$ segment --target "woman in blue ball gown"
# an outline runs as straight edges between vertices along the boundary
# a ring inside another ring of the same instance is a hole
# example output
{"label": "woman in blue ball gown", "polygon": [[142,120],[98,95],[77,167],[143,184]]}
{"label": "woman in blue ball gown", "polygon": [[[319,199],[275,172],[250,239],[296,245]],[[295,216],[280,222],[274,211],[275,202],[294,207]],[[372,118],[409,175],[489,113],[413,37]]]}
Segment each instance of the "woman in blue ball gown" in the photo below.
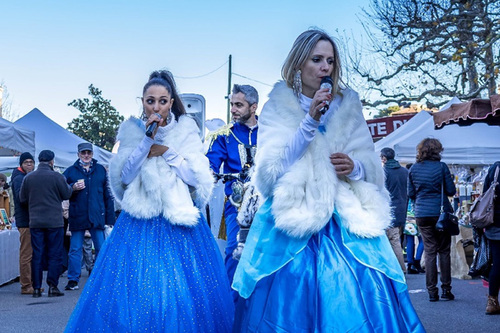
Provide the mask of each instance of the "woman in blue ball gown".
{"label": "woman in blue ball gown", "polygon": [[[308,30],[297,38],[282,69],[283,81],[276,84],[259,118],[259,131],[254,180],[257,187],[266,200],[256,215],[234,278],[233,287],[242,297],[237,305],[235,331],[244,332],[422,332],[424,329],[411,303],[403,273],[384,231],[391,220],[388,194],[384,187],[383,171],[362,113],[362,107],[357,93],[340,83],[341,68],[338,49],[331,37],[321,30]],[[330,86],[321,85],[324,77],[331,77]]]}
{"label": "woman in blue ball gown", "polygon": [[[213,178],[199,136],[199,130],[193,119],[185,115],[185,111],[170,72],[159,71],[152,73],[143,90],[143,121],[132,117],[121,125],[117,137],[120,143],[118,152],[110,164],[110,176],[112,189],[116,198],[121,202],[122,212],[111,235],[104,244],[91,275],[66,327],[67,332],[231,332],[234,311],[229,284],[220,253],[209,228],[199,209],[206,204],[213,188]],[[158,125],[150,137],[144,134],[151,124]]]}

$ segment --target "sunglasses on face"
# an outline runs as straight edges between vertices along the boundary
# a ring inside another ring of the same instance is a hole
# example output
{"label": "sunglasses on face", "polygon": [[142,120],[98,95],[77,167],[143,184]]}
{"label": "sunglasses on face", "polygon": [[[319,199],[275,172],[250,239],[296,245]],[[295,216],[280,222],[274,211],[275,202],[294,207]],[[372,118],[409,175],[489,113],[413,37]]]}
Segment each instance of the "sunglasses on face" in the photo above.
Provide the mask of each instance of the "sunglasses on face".
{"label": "sunglasses on face", "polygon": [[83,150],[85,151],[81,151],[80,154],[83,155],[92,155],[92,151],[88,150]]}

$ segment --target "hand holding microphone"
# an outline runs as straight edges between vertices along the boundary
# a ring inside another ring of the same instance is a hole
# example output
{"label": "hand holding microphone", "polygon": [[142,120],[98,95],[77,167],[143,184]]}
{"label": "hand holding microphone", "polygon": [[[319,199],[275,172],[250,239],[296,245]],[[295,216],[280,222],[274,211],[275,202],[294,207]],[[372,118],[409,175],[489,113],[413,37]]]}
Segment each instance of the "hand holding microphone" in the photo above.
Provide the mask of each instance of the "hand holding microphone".
{"label": "hand holding microphone", "polygon": [[152,137],[159,123],[162,119],[161,115],[157,113],[153,114],[156,115],[158,120],[159,121],[152,121],[147,128],[146,132],[146,136],[151,137]]}
{"label": "hand holding microphone", "polygon": [[[320,88],[321,89],[328,89],[328,93],[331,94],[333,86],[333,82],[330,76],[324,76],[321,81]],[[319,111],[324,115],[329,108],[329,106],[330,100],[326,100],[325,103],[326,103]]]}

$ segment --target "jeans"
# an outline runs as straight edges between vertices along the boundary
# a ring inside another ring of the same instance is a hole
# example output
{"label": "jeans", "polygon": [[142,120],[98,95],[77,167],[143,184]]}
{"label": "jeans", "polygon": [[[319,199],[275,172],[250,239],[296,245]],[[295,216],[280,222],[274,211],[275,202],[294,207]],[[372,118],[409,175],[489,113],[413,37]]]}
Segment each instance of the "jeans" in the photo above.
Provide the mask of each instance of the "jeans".
{"label": "jeans", "polygon": [[[422,236],[417,236],[406,235],[407,251],[407,260],[408,264],[413,264],[415,260],[421,260],[422,255],[424,250],[424,246],[422,238]],[[418,245],[417,250],[415,256],[415,240],[416,236],[418,238]]]}
{"label": "jeans", "polygon": [[[71,231],[72,236],[70,246],[68,268],[68,280],[78,282],[80,277],[81,271],[82,257],[82,253],[85,230],[79,230],[75,231]],[[96,256],[96,258],[101,247],[104,242],[104,230],[94,228],[89,230],[91,235],[92,240],[94,244]]]}
{"label": "jeans", "polygon": [[30,228],[32,249],[33,249],[32,264],[32,283],[34,289],[40,289],[42,284],[43,274],[43,269],[42,262],[44,253],[46,253],[48,265],[47,285],[57,287],[59,281],[59,277],[62,271],[63,255],[63,247],[64,227],[59,228]]}
{"label": "jeans", "polygon": [[437,267],[437,257],[439,257],[441,287],[444,292],[446,290],[451,291],[451,264],[450,257],[451,235],[445,232],[440,232],[435,229],[435,225],[438,219],[438,216],[432,217],[415,218],[423,240],[425,253],[426,279],[426,286],[429,294],[434,294],[438,292],[437,283],[437,278],[438,274]]}
{"label": "jeans", "polygon": [[489,240],[489,243],[493,265],[492,265],[489,276],[489,295],[494,297],[498,297],[499,293],[500,285],[500,240]]}

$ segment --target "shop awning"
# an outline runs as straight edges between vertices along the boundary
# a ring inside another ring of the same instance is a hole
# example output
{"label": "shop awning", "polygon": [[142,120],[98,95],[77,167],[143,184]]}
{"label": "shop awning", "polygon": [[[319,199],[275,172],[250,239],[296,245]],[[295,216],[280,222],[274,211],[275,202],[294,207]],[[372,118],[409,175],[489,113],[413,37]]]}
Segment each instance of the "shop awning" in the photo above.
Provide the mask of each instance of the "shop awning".
{"label": "shop awning", "polygon": [[500,95],[493,95],[488,99],[473,99],[468,102],[464,103],[453,104],[447,109],[433,114],[434,122],[436,128],[439,129],[446,125],[455,123],[462,126],[467,126],[476,122],[484,122],[490,125],[500,125]]}

